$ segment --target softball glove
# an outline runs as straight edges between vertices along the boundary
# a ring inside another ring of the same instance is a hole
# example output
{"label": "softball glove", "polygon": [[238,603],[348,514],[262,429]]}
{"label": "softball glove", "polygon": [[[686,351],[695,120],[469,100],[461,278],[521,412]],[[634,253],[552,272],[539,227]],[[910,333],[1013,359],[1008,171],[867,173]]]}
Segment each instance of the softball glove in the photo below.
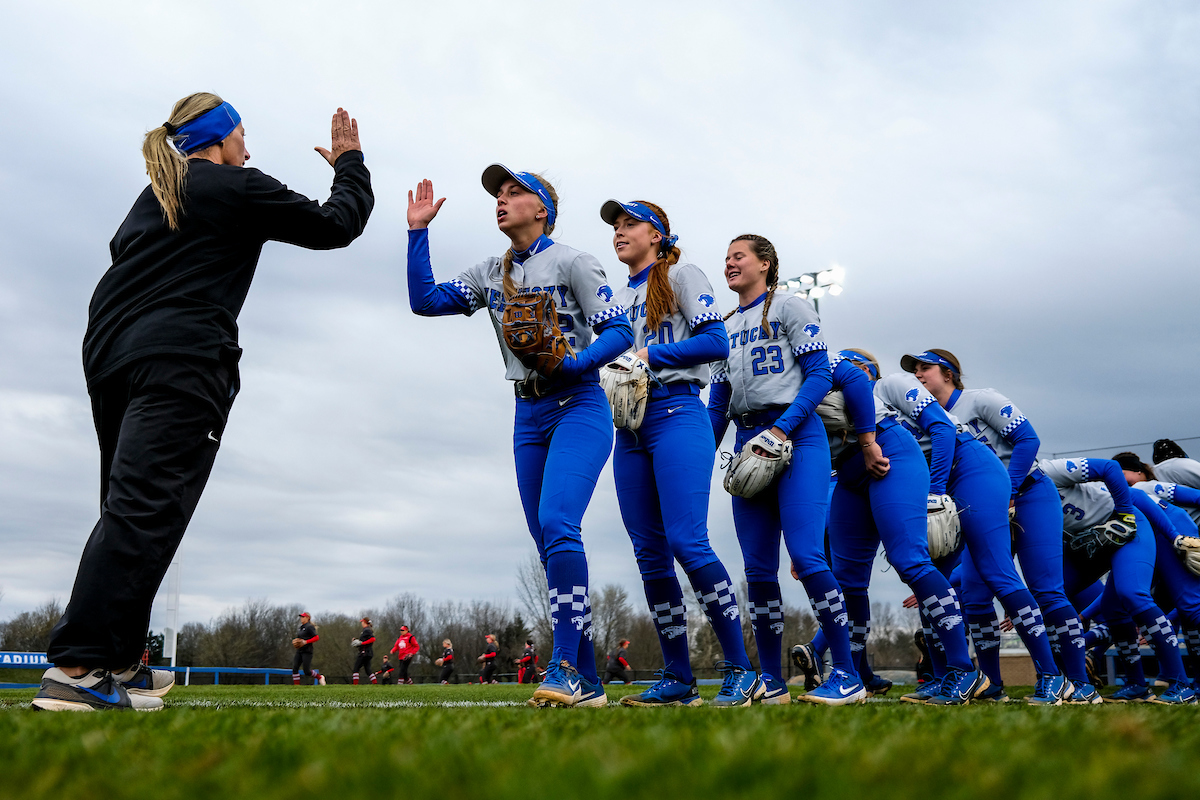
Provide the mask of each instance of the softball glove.
{"label": "softball glove", "polygon": [[730,494],[743,497],[752,497],[767,487],[789,464],[792,454],[792,444],[790,440],[780,440],[768,430],[764,430],[745,444],[729,463],[724,481],[724,487]]}
{"label": "softball glove", "polygon": [[560,329],[553,299],[549,293],[520,293],[505,304],[502,320],[502,335],[505,343],[526,368],[533,370],[545,377],[551,377],[557,372],[566,358],[574,356],[574,351]]}
{"label": "softball glove", "polygon": [[927,534],[929,551],[931,559],[936,560],[949,555],[955,551],[961,541],[961,528],[960,513],[954,500],[948,494],[929,494],[927,500]]}
{"label": "softball glove", "polygon": [[629,352],[618,357],[604,366],[600,372],[600,382],[611,405],[615,427],[636,431],[643,421],[647,403],[650,379],[649,364]]}

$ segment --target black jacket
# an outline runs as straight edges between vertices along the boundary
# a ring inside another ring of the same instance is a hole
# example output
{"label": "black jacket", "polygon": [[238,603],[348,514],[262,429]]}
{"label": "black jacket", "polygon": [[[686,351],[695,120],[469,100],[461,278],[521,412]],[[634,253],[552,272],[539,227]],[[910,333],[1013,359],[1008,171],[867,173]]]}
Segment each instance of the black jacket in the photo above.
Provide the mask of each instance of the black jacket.
{"label": "black jacket", "polygon": [[177,355],[226,360],[235,365],[239,356],[237,319],[251,284],[263,244],[272,239],[316,250],[345,247],[362,233],[375,201],[361,151],[348,151],[337,159],[330,199],[323,205],[294,192],[257,169],[215,164],[203,159],[190,159],[179,230],[171,232],[150,186],[141,193],[110,244],[112,265],[101,279],[92,297],[83,348],[84,369],[89,389],[124,365],[145,356]]}

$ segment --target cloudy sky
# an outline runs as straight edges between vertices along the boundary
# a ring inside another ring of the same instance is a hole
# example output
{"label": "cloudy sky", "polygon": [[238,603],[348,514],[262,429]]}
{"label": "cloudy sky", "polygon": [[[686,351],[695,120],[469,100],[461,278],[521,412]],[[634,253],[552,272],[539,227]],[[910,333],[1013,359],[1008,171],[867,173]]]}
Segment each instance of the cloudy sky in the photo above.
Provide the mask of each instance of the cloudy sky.
{"label": "cloudy sky", "polygon": [[[146,180],[139,143],[182,95],[217,91],[243,113],[253,165],[311,196],[326,197],[331,171],[311,147],[328,143],[328,116],[341,104],[357,117],[378,200],[366,233],[347,250],[320,254],[269,243],[240,320],[243,382],[209,486],[181,548],[182,621],[203,621],[251,596],[352,613],[407,590],[435,599],[511,599],[516,565],[532,551],[518,502],[511,456],[512,395],[486,318],[419,319],[408,311],[404,271],[406,190],[426,176],[449,199],[431,230],[435,273],[442,281],[506,246],[478,177],[491,161],[548,173],[563,197],[556,238],[601,257],[615,282],[624,274],[597,210],[607,197],[651,199],[667,209],[687,257],[708,272],[726,309],[735,301],[720,277],[725,246],[736,233],[759,232],[776,242],[787,275],[844,264],[847,291],[820,306],[832,346],[871,348],[890,369],[904,352],[946,346],[961,357],[968,386],[994,386],[1018,402],[1051,453],[1200,435],[1197,409],[1200,14],[1190,3],[639,3],[317,3],[292,1],[203,7],[153,3],[22,3],[8,10],[0,39],[3,103],[11,117],[0,137],[0,485],[0,620],[70,592],[79,554],[98,513],[98,454],[79,357],[89,297],[109,262],[107,243]],[[607,468],[584,523],[593,584],[615,582],[641,593]],[[715,548],[736,575],[742,569],[726,494],[715,482],[710,518]],[[906,595],[890,573],[879,575],[881,600]],[[788,602],[802,603],[800,587],[785,579]]]}

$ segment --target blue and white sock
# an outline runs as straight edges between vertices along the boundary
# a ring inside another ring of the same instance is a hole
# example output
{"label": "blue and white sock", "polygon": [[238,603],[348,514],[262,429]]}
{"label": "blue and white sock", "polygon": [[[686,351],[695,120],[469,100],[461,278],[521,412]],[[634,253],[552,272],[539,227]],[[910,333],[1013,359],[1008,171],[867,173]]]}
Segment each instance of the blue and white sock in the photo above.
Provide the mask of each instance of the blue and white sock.
{"label": "blue and white sock", "polygon": [[1091,625],[1091,627],[1084,633],[1085,647],[1089,649],[1102,646],[1107,647],[1112,641],[1112,636],[1108,625],[1101,623]]}
{"label": "blue and white sock", "polygon": [[923,622],[935,632],[932,639],[928,631],[926,637],[933,658],[933,637],[937,640],[940,651],[942,672],[934,675],[940,679],[948,667],[972,673],[975,668],[968,651],[962,610],[957,595],[941,573],[934,572],[915,581],[911,587],[919,600],[919,607]]}
{"label": "blue and white sock", "polygon": [[1000,668],[1000,623],[993,610],[990,614],[968,614],[968,621],[971,637],[979,667],[995,686],[1004,686]]}
{"label": "blue and white sock", "polygon": [[1147,638],[1153,645],[1160,664],[1160,677],[1170,682],[1183,682],[1187,680],[1178,646],[1178,638],[1170,622],[1156,605],[1152,608],[1135,615],[1135,621],[1144,628],[1148,634]]}
{"label": "blue and white sock", "polygon": [[875,676],[867,660],[866,649],[871,627],[870,607],[868,594],[863,588],[845,591],[846,608],[849,619],[849,631],[850,645],[856,668],[865,684]]}
{"label": "blue and white sock", "polygon": [[745,649],[740,620],[741,616],[732,582],[724,566],[718,561],[699,568],[688,574],[689,580],[723,650],[726,660],[746,670],[753,669]]}
{"label": "blue and white sock", "polygon": [[781,681],[785,680],[782,669],[782,646],[784,623],[780,586],[778,582],[767,581],[747,583],[748,602],[751,624],[757,646],[760,668],[763,673],[768,674]]}
{"label": "blue and white sock", "polygon": [[585,612],[589,608],[588,585],[588,569],[585,554],[578,552],[559,552],[547,558],[547,577],[549,589],[550,610],[554,642],[550,662],[551,667],[564,660],[573,666],[577,664],[581,635],[584,628]]}
{"label": "blue and white sock", "polygon": [[594,645],[594,632],[592,616],[592,610],[589,601],[585,608],[584,619],[584,625],[580,638],[577,669],[581,676],[590,683],[597,684],[601,682],[598,673]]}
{"label": "blue and white sock", "polygon": [[676,675],[681,682],[690,683],[694,678],[690,663],[688,643],[686,609],[679,580],[674,575],[668,578],[655,579],[644,582],[644,590],[648,606],[655,625],[664,659],[664,668]]}
{"label": "blue and white sock", "polygon": [[823,570],[804,577],[802,582],[828,642],[833,668],[842,670],[853,677],[858,675],[851,652],[849,636],[849,617],[841,590],[831,571]]}
{"label": "blue and white sock", "polygon": [[1125,666],[1125,684],[1143,685],[1147,683],[1141,659],[1137,626],[1130,622],[1109,625],[1114,644]]}
{"label": "blue and white sock", "polygon": [[940,680],[948,673],[948,666],[946,650],[936,630],[936,626],[931,620],[923,608],[919,611],[923,630],[930,658],[930,667],[935,682]]}
{"label": "blue and white sock", "polygon": [[1045,616],[1047,624],[1054,635],[1051,646],[1061,661],[1064,673],[1073,683],[1087,683],[1085,642],[1083,634],[1083,625],[1073,607],[1065,606],[1046,612]]}
{"label": "blue and white sock", "polygon": [[1019,589],[999,599],[1030,654],[1038,674],[1058,675],[1060,672],[1055,662],[1040,609],[1032,595],[1028,589]]}

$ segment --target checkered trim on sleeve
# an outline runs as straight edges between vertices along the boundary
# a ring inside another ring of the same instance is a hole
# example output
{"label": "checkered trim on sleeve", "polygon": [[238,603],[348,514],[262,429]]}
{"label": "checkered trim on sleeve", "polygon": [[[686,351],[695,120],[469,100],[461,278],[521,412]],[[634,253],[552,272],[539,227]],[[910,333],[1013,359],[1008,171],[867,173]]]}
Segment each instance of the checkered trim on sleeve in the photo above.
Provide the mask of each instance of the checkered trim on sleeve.
{"label": "checkered trim on sleeve", "polygon": [[458,279],[453,279],[447,283],[462,294],[468,303],[472,313],[478,310],[483,305],[473,288]]}
{"label": "checkered trim on sleeve", "polygon": [[847,360],[842,355],[836,355],[831,357],[830,361],[831,365],[831,369],[835,369],[842,361]]}
{"label": "checkered trim on sleeve", "polygon": [[928,396],[916,403],[910,413],[911,418],[915,421],[917,420],[924,409],[934,402],[934,398],[932,396]]}
{"label": "checkered trim on sleeve", "polygon": [[710,383],[729,383],[729,377],[727,371],[723,370],[719,370],[711,374],[710,379]]}
{"label": "checkered trim on sleeve", "polygon": [[1087,457],[1079,460],[1079,468],[1082,474],[1082,482],[1087,482],[1091,480],[1091,474]]}
{"label": "checkered trim on sleeve", "polygon": [[827,351],[828,349],[826,342],[815,341],[793,349],[793,353],[794,357],[798,358],[805,353],[819,351]]}
{"label": "checkered trim on sleeve", "polygon": [[1023,414],[1018,414],[1018,416],[1010,421],[1000,432],[1001,436],[1006,438],[1027,419]]}
{"label": "checkered trim on sleeve", "polygon": [[706,322],[711,321],[721,321],[723,316],[718,313],[714,312],[707,312],[696,315],[690,322],[690,327],[693,329]]}
{"label": "checkered trim on sleeve", "polygon": [[627,314],[627,309],[619,305],[615,305],[605,310],[592,315],[586,319],[586,324],[590,327],[594,327],[599,324],[608,320]]}

